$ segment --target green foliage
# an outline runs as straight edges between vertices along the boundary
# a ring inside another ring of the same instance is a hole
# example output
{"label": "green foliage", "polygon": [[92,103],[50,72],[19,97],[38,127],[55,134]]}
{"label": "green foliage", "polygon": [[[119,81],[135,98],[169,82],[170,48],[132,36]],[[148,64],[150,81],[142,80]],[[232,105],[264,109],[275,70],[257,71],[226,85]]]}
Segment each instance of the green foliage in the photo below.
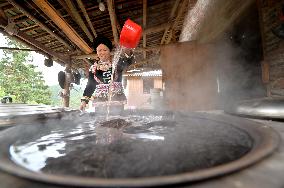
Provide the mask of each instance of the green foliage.
{"label": "green foliage", "polygon": [[[30,52],[22,51],[14,51],[4,50],[4,57],[0,61],[0,97],[4,95],[13,95],[13,101],[22,103],[43,104],[52,104],[50,99],[51,93],[48,87],[43,79],[42,73],[35,70],[35,66],[28,63],[31,58]],[[7,38],[9,47],[13,47],[24,48],[24,46],[17,42],[13,40]]]}

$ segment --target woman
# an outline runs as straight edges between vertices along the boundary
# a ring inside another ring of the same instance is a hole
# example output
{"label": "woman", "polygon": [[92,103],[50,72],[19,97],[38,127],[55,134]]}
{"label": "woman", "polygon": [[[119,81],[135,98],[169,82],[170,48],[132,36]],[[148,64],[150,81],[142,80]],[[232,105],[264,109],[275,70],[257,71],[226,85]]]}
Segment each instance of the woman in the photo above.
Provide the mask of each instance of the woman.
{"label": "woman", "polygon": [[[134,62],[134,58],[133,54],[131,50],[124,49],[121,54],[116,64],[115,70],[113,71],[113,59],[111,55],[111,51],[113,47],[111,41],[107,38],[103,36],[100,36],[95,39],[94,44],[94,48],[98,56],[99,60],[95,61],[93,65],[90,67],[89,74],[88,82],[81,99],[81,103],[80,110],[84,110],[90,99],[93,98],[96,111],[98,108],[96,107],[106,107],[107,103],[106,103],[110,98],[112,102],[111,104],[119,107],[123,108],[126,101],[126,97],[123,90],[122,81],[122,71]],[[114,72],[113,80],[111,84],[112,76],[112,72]]]}

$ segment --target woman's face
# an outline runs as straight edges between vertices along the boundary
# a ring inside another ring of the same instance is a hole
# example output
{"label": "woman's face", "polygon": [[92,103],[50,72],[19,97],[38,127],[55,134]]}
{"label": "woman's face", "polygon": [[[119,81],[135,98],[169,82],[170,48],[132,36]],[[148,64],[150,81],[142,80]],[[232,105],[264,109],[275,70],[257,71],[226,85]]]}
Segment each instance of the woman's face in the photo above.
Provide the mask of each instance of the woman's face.
{"label": "woman's face", "polygon": [[100,44],[96,49],[97,53],[98,56],[101,61],[106,61],[110,60],[111,55],[110,52],[109,48],[105,45],[104,44]]}

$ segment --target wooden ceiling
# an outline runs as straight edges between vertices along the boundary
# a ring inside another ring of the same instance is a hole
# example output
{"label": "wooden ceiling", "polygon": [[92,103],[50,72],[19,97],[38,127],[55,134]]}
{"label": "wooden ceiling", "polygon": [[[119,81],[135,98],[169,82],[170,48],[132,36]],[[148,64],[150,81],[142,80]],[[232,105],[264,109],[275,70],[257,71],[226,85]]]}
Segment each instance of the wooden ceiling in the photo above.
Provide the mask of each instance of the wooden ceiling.
{"label": "wooden ceiling", "polygon": [[[116,0],[15,0],[0,0],[0,32],[12,34],[16,38],[25,43],[33,49],[38,50],[45,55],[51,57],[59,63],[64,64],[70,64],[74,69],[78,68],[82,68],[91,63],[91,59],[96,57],[92,48],[92,41],[98,35],[104,35],[110,38],[116,45],[119,40],[119,34],[125,21],[129,18],[143,27],[143,35],[135,52],[136,60],[136,67],[158,68],[159,48],[162,45],[178,41],[181,31],[185,15],[190,7],[194,6],[196,0]],[[99,2],[103,2],[105,6],[105,11],[99,11]]]}

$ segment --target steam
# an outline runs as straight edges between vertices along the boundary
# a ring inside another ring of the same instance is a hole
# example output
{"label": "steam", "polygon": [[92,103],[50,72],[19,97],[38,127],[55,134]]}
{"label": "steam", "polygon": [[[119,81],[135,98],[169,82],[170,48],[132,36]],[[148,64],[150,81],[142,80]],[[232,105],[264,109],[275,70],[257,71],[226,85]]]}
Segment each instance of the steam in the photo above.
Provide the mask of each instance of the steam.
{"label": "steam", "polygon": [[211,1],[209,0],[198,0],[192,10],[189,10],[185,18],[182,31],[180,37],[180,42],[196,40],[198,37],[198,33],[200,30],[203,23],[202,23],[207,13],[208,15],[208,9]]}

